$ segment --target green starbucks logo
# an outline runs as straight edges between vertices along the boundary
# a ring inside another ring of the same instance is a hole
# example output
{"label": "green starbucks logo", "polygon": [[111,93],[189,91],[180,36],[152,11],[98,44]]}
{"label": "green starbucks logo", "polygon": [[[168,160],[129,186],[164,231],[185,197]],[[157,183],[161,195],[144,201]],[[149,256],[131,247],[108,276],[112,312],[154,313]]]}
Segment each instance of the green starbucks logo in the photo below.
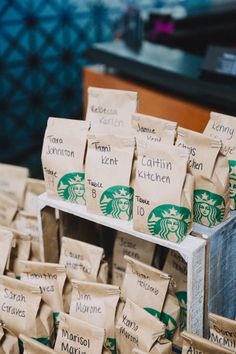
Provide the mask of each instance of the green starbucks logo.
{"label": "green starbucks logo", "polygon": [[59,180],[57,188],[58,195],[64,200],[79,204],[85,204],[85,191],[84,180],[85,174],[76,172],[74,173],[70,173],[65,175]]}
{"label": "green starbucks logo", "polygon": [[230,198],[232,202],[234,210],[235,208],[236,210],[236,161],[234,160],[229,160],[229,173],[230,191]]}
{"label": "green starbucks logo", "polygon": [[104,345],[105,349],[109,350],[112,354],[115,354],[116,352],[116,339],[114,338],[106,338]]}
{"label": "green starbucks logo", "polygon": [[175,319],[173,317],[166,313],[162,312],[161,315],[160,319],[166,326],[166,332],[165,330],[166,337],[167,339],[172,341],[177,327],[177,323]]}
{"label": "green starbucks logo", "polygon": [[124,186],[113,186],[106,190],[102,195],[100,199],[100,207],[102,211],[105,216],[111,216],[118,219],[130,220],[132,215],[133,197],[134,192],[133,188]]}
{"label": "green starbucks logo", "polygon": [[148,223],[148,227],[152,235],[157,235],[164,239],[172,241],[177,242],[177,243],[181,241],[186,237],[191,220],[191,213],[189,209],[185,207],[180,207],[175,205],[169,204],[165,204],[159,206],[152,210],[149,215],[147,223]]}
{"label": "green starbucks logo", "polygon": [[225,209],[225,202],[222,196],[209,192],[210,191],[200,189],[194,191],[194,221],[209,227],[212,227],[219,223],[223,220]]}
{"label": "green starbucks logo", "polygon": [[162,314],[158,311],[152,308],[146,307],[143,309],[153,316],[159,319],[160,319],[161,315]]}

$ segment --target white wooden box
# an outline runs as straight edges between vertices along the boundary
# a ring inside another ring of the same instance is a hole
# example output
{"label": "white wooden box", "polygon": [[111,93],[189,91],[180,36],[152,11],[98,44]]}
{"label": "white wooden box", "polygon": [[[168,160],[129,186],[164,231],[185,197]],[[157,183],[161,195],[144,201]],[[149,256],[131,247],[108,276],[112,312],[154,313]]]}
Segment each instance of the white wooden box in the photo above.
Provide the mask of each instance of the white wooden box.
{"label": "white wooden box", "polygon": [[57,224],[55,218],[55,210],[62,211],[76,216],[82,219],[89,220],[95,223],[100,224],[113,229],[121,231],[150,242],[178,251],[187,263],[187,291],[188,295],[187,314],[187,330],[199,335],[203,335],[204,311],[204,288],[205,266],[205,250],[206,240],[189,235],[181,244],[177,244],[152,236],[141,233],[133,230],[131,222],[119,220],[103,216],[99,216],[94,214],[88,213],[85,206],[80,206],[59,200],[49,199],[45,193],[39,197],[39,226],[41,241],[41,256],[42,260],[56,262],[58,257]]}

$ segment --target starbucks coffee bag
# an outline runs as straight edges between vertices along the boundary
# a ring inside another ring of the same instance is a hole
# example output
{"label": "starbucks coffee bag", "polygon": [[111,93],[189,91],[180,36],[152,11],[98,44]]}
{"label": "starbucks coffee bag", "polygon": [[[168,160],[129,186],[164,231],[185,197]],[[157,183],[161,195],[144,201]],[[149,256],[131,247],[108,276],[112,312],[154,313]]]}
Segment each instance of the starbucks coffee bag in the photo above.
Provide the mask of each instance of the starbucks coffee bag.
{"label": "starbucks coffee bag", "polygon": [[93,134],[88,134],[88,147],[85,171],[86,169],[86,181],[85,185],[87,202],[86,203],[88,211],[97,214],[108,216],[119,219],[128,220],[132,219],[133,190],[130,186],[130,181],[132,164],[134,152],[134,146],[135,142],[133,137],[124,137],[112,135]]}
{"label": "starbucks coffee bag", "polygon": [[42,151],[42,162],[47,194],[51,198],[63,200],[78,204],[85,204],[84,171],[84,162],[87,134],[89,126],[87,122],[84,121],[58,118],[52,118],[50,117],[47,124]]}
{"label": "starbucks coffee bag", "polygon": [[176,133],[177,123],[173,122],[163,119],[152,116],[142,114],[138,113],[134,113],[132,116],[132,126],[134,130],[134,135],[137,137],[143,137],[149,141],[167,143],[174,144]]}
{"label": "starbucks coffee bag", "polygon": [[223,348],[213,343],[206,339],[190,333],[184,331],[184,332],[181,333],[182,338],[184,339],[183,346],[182,354],[188,354],[192,353],[201,354],[220,354],[235,353],[229,349]]}
{"label": "starbucks coffee bag", "polygon": [[24,211],[30,214],[37,216],[38,210],[38,196],[45,192],[45,184],[43,180],[28,178],[27,181],[25,194],[24,207]]}
{"label": "starbucks coffee bag", "polygon": [[29,170],[26,168],[18,166],[6,164],[0,164],[0,193],[5,195],[16,202],[19,207],[23,207],[24,199],[24,195],[26,184],[27,178],[29,174]]}
{"label": "starbucks coffee bag", "polygon": [[73,280],[72,282],[73,286],[72,297],[70,309],[70,315],[74,317],[82,320],[96,326],[101,327],[105,329],[105,336],[104,349],[106,352],[110,352],[115,353],[116,351],[115,331],[114,324],[115,320],[116,308],[118,303],[120,292],[118,287],[112,285],[77,281]]}
{"label": "starbucks coffee bag", "polygon": [[62,237],[61,254],[59,263],[66,266],[67,277],[70,279],[83,280],[95,282],[97,281],[102,260],[104,257],[104,252],[103,248],[77,240],[65,237]]}
{"label": "starbucks coffee bag", "polygon": [[13,273],[14,273],[17,278],[19,278],[21,274],[22,270],[22,267],[21,260],[29,260],[30,256],[31,244],[31,236],[28,235],[17,230],[8,228],[9,231],[13,233],[15,240],[15,244],[11,251],[10,258],[9,268],[8,270]]}
{"label": "starbucks coffee bag", "polygon": [[20,354],[19,350],[18,341],[18,337],[13,334],[6,329],[3,324],[0,324],[0,354]]}
{"label": "starbucks coffee bag", "polygon": [[151,265],[153,258],[155,250],[155,244],[146,241],[132,236],[123,232],[117,231],[113,250],[112,269],[112,283],[116,285],[121,286],[125,274],[126,262],[123,256],[127,255],[137,260],[145,263]]}
{"label": "starbucks coffee bag", "polygon": [[178,299],[170,294],[167,294],[163,308],[162,313],[161,311],[160,319],[166,326],[166,330],[165,335],[166,333],[166,338],[172,341],[175,333],[178,327],[180,318],[180,305],[179,307]]}
{"label": "starbucks coffee bag", "polygon": [[172,347],[171,342],[165,340],[164,344],[163,341],[165,334],[165,325],[157,318],[151,315],[144,310],[129,299],[127,299],[125,306],[116,326],[116,337],[118,353],[125,354],[130,354],[134,348],[140,349],[145,352],[158,353],[168,353],[168,354],[172,352]]}
{"label": "starbucks coffee bag", "polygon": [[121,295],[124,300],[128,298],[147,311],[154,316],[160,318],[170,281],[170,277],[168,274],[164,273],[153,267],[147,265],[141,262],[131,258],[125,255],[125,259],[127,263],[125,277],[121,289]]}
{"label": "starbucks coffee bag", "polygon": [[23,342],[24,350],[23,354],[56,354],[56,352],[47,346],[42,344],[35,340],[31,338],[24,335],[20,335],[19,339]]}
{"label": "starbucks coffee bag", "polygon": [[180,307],[180,330],[184,330],[186,328],[187,314],[187,263],[178,252],[173,250],[169,250],[163,269],[163,271],[169,274],[173,278],[175,285],[174,287],[170,287],[169,291],[170,291],[172,295],[177,297]]}
{"label": "starbucks coffee bag", "polygon": [[230,192],[231,209],[233,210],[236,209],[236,117],[226,115],[219,113],[211,112],[209,121],[205,129],[203,134],[211,137],[215,139],[221,140],[222,144],[222,148],[221,150],[223,154],[225,154],[228,159],[229,166],[230,170],[229,172]]}
{"label": "starbucks coffee bag", "polygon": [[0,194],[0,225],[7,227],[9,227],[11,226],[18,209],[18,206],[16,201],[1,193]]}
{"label": "starbucks coffee bag", "polygon": [[91,122],[91,130],[94,132],[99,133],[97,132],[112,134],[123,134],[121,135],[131,134],[132,129],[131,124],[131,115],[136,112],[138,101],[138,93],[136,92],[120,90],[89,87],[88,90],[88,103],[86,116],[86,120]]}
{"label": "starbucks coffee bag", "polygon": [[9,266],[10,256],[12,248],[13,247],[15,246],[15,239],[13,233],[5,229],[1,228],[0,229],[0,274],[4,274],[6,267]]}
{"label": "starbucks coffee bag", "polygon": [[193,215],[194,221],[209,227],[212,227],[218,224],[227,218],[229,213],[229,206],[230,202],[229,197],[229,171],[227,158],[221,153],[221,149],[222,145],[220,141],[208,137],[202,134],[182,128],[179,128],[176,146],[184,148],[191,153],[190,154],[189,167],[195,179],[194,198],[194,206]]}
{"label": "starbucks coffee bag", "polygon": [[21,276],[21,280],[22,280],[29,284],[36,285],[41,289],[42,293],[42,298],[47,305],[53,310],[55,317],[56,313],[64,310],[63,305],[63,300],[62,296],[63,288],[65,282],[66,276],[66,270],[65,266],[59,264],[51,263],[46,263],[27,261],[22,261],[21,263],[24,267]]}
{"label": "starbucks coffee bag", "polygon": [[177,243],[182,241],[191,230],[192,218],[192,203],[193,181],[192,176],[187,173],[187,166],[189,157],[188,152],[170,145],[153,143],[139,139],[138,142],[138,155],[136,175],[133,183],[134,189],[133,226],[135,230],[162,238]]}
{"label": "starbucks coffee bag", "polygon": [[236,321],[214,314],[210,313],[209,315],[210,327],[210,341],[216,344],[229,349],[233,351],[234,352],[236,352]]}
{"label": "starbucks coffee bag", "polygon": [[27,213],[28,212],[23,211],[19,211],[16,216],[15,220],[14,221],[14,225],[15,229],[28,235],[31,236],[31,246],[30,259],[33,261],[39,261],[41,260],[40,249],[40,243],[38,225],[38,220],[36,215]]}
{"label": "starbucks coffee bag", "polygon": [[42,302],[41,290],[36,286],[30,285],[24,282],[5,276],[0,276],[0,321],[2,321],[8,330],[12,333],[17,336],[21,333],[42,341],[45,343],[49,342],[50,337],[53,329],[53,318],[51,309],[46,304]]}
{"label": "starbucks coffee bag", "polygon": [[103,328],[97,327],[85,322],[60,312],[59,319],[59,325],[58,332],[54,349],[58,354],[65,353],[70,353],[93,354],[101,354],[103,346],[105,332]]}

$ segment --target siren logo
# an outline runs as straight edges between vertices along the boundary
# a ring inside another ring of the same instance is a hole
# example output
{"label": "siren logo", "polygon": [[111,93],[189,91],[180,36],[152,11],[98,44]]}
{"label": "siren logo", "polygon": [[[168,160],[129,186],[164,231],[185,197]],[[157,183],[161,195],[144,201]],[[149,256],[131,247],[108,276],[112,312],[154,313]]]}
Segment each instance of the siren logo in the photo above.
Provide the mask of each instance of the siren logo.
{"label": "siren logo", "polygon": [[169,204],[165,204],[159,206],[152,210],[153,211],[149,214],[148,221],[148,227],[152,235],[157,235],[164,239],[172,241],[177,243],[183,240],[184,237],[186,237],[191,220],[191,213],[189,209],[185,207],[180,207],[175,205]]}
{"label": "siren logo", "polygon": [[222,196],[210,192],[206,190],[194,190],[194,221],[209,227],[212,227],[221,222],[223,218],[225,211],[225,202]]}
{"label": "siren logo", "polygon": [[65,175],[59,180],[57,188],[58,195],[64,200],[79,204],[85,204],[85,191],[84,180],[85,174],[76,172],[74,173],[70,173]]}
{"label": "siren logo", "polygon": [[104,348],[109,350],[112,353],[110,354],[115,354],[116,352],[116,339],[114,338],[106,338],[104,345]]}
{"label": "siren logo", "polygon": [[126,220],[130,220],[132,216],[133,197],[134,191],[133,193],[133,188],[124,186],[113,186],[106,190],[102,195],[100,201],[100,207],[102,211],[105,216],[111,216],[115,218]]}
{"label": "siren logo", "polygon": [[234,160],[229,160],[229,165],[230,171],[229,169],[230,177],[229,175],[230,189],[230,198],[232,202],[233,206],[233,209],[236,209],[236,161]]}

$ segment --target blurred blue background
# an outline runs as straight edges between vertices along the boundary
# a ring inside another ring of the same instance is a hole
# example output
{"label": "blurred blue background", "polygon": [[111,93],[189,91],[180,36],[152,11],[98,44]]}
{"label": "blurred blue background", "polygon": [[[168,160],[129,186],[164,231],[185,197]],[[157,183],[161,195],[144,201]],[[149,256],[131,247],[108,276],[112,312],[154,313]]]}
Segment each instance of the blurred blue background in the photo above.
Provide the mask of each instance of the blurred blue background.
{"label": "blurred blue background", "polygon": [[30,167],[34,176],[39,176],[41,172],[40,154],[45,126],[49,115],[74,118],[81,117],[82,111],[82,85],[81,68],[87,63],[82,54],[94,42],[111,40],[115,32],[119,29],[121,15],[125,5],[135,3],[141,10],[147,10],[153,7],[160,7],[186,3],[210,3],[206,0],[185,1],[144,0],[137,1],[106,0],[0,0],[0,112],[1,118],[0,141],[0,162],[14,163]]}

